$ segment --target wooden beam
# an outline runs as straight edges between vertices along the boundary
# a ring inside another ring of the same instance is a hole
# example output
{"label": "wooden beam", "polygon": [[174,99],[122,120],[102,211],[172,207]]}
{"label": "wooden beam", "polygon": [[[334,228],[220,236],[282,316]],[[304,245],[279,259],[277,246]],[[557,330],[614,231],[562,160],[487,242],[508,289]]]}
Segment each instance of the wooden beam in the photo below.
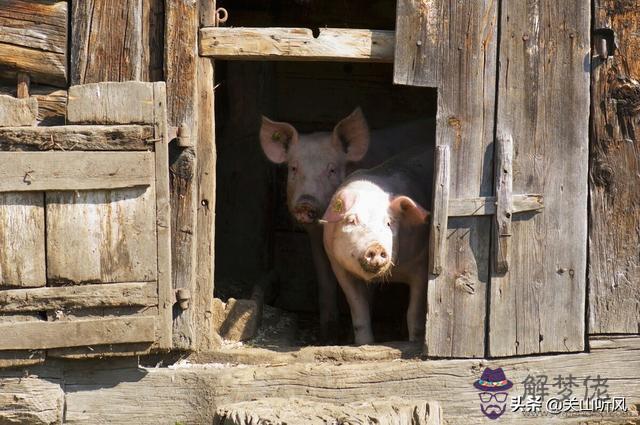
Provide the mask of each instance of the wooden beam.
{"label": "wooden beam", "polygon": [[22,0],[0,0],[0,68],[6,76],[15,78],[21,72],[27,73],[33,81],[64,87],[67,81],[67,1],[57,1],[37,2]]}
{"label": "wooden beam", "polygon": [[0,192],[43,191],[72,191],[79,190],[123,188],[149,185],[154,182],[154,154],[149,152],[4,152],[0,152],[0,161],[4,165],[0,169]]}
{"label": "wooden beam", "polygon": [[4,335],[0,341],[0,350],[20,350],[43,349],[65,347],[88,346],[102,344],[144,342],[153,341],[155,337],[155,325],[156,319],[152,317],[129,317],[125,318],[99,319],[94,320],[42,321],[0,324],[0,334]]}
{"label": "wooden beam", "polygon": [[443,272],[443,267],[446,261],[446,238],[448,226],[448,217],[450,177],[450,164],[449,147],[445,145],[440,146],[436,146],[435,158],[433,201],[429,249],[429,261],[431,274],[438,275]]}
{"label": "wooden beam", "polygon": [[71,86],[68,92],[67,121],[72,124],[153,124],[154,117],[153,98],[153,83],[129,81],[125,82],[106,82]]}
{"label": "wooden beam", "polygon": [[35,125],[38,112],[38,102],[35,97],[25,98],[15,98],[11,96],[4,95],[0,95],[0,127],[15,126],[31,126]]}
{"label": "wooden beam", "polygon": [[[67,97],[67,91],[54,86],[36,85],[32,84],[30,87],[30,95],[36,98],[38,102],[37,115],[37,120],[40,125],[61,125],[65,124]],[[13,86],[0,86],[0,94],[4,94],[17,97],[17,87]]]}
{"label": "wooden beam", "polygon": [[398,0],[396,14],[394,77],[394,83],[407,85],[436,87],[440,77],[440,64],[439,60],[441,46],[440,42],[442,16],[438,10],[439,3],[435,1],[407,0]]}
{"label": "wooden beam", "polygon": [[510,257],[511,224],[513,209],[512,181],[513,141],[511,137],[507,135],[499,135],[496,140],[495,163],[496,161],[495,178],[496,208],[494,228],[494,237],[493,241],[495,249],[494,253],[495,269],[497,273],[504,273],[508,271],[509,267]]}
{"label": "wooden beam", "polygon": [[[637,107],[637,95],[640,91],[640,34],[637,29],[640,16],[640,0],[625,3],[625,7],[611,0],[594,0],[593,5],[593,29],[611,31],[611,39],[600,38],[608,47],[608,57],[604,59],[592,56],[591,81],[591,106],[589,165],[589,264],[588,270],[589,306],[589,332],[598,334],[617,333],[637,334],[640,330],[640,267],[637,250],[640,245],[640,168],[640,115]],[[594,30],[592,38],[598,36]]]}
{"label": "wooden beam", "polygon": [[47,151],[54,150],[67,151],[71,150],[78,151],[145,151],[154,150],[153,126],[125,125],[108,126],[74,125],[72,126],[35,127],[12,127],[0,128],[0,150],[7,151]]}
{"label": "wooden beam", "polygon": [[[452,217],[494,215],[496,212],[496,197],[492,196],[486,197],[449,199],[449,216]],[[530,211],[534,212],[544,210],[544,199],[542,195],[536,194],[516,194],[512,196],[513,205],[512,208],[512,214]]]}
{"label": "wooden beam", "polygon": [[94,284],[88,285],[7,290],[0,291],[0,313],[19,312],[98,307],[139,306],[157,306],[157,282],[127,282],[101,285]]}
{"label": "wooden beam", "polygon": [[388,63],[393,62],[394,32],[381,30],[325,28],[321,28],[317,39],[309,28],[228,28],[206,27],[200,30],[200,54],[220,59],[237,60],[302,60],[325,61],[377,62]]}
{"label": "wooden beam", "polygon": [[[198,9],[198,2],[187,0],[165,0],[165,77],[167,84],[167,116],[169,126],[188,128],[193,138],[199,135],[198,124],[198,78],[197,61],[198,55],[197,42],[199,22]],[[198,164],[196,154],[198,147],[198,139],[191,139],[191,147],[184,148],[176,146],[171,149],[169,161],[170,165],[171,220],[172,272],[173,289],[184,288],[195,294],[196,276],[196,245],[198,190],[196,175]],[[180,349],[194,349],[197,339],[192,308],[179,312],[174,319],[173,346]]]}

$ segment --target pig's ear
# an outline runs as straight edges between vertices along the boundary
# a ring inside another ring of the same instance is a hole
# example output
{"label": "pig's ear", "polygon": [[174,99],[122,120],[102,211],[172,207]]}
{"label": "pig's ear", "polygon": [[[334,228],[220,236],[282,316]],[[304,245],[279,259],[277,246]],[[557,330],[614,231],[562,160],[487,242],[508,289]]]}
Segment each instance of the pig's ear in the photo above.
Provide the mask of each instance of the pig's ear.
{"label": "pig's ear", "polygon": [[357,107],[351,114],[339,122],[335,127],[333,131],[333,142],[342,150],[346,152],[348,161],[356,162],[362,159],[366,153],[368,149],[370,141],[370,133],[368,124],[360,107]]}
{"label": "pig's ear", "polygon": [[402,222],[408,225],[413,226],[427,223],[430,215],[430,212],[426,210],[416,203],[410,198],[406,196],[396,196],[391,202],[390,207],[396,217],[400,218]]}
{"label": "pig's ear", "polygon": [[298,141],[298,134],[295,128],[290,124],[282,122],[275,122],[262,115],[262,122],[260,130],[260,141],[262,149],[269,160],[277,164],[286,162],[287,152],[290,146]]}
{"label": "pig's ear", "polygon": [[355,193],[347,190],[344,190],[334,196],[331,201],[322,219],[327,222],[337,222],[341,220],[346,212],[352,207],[355,201],[356,197]]}

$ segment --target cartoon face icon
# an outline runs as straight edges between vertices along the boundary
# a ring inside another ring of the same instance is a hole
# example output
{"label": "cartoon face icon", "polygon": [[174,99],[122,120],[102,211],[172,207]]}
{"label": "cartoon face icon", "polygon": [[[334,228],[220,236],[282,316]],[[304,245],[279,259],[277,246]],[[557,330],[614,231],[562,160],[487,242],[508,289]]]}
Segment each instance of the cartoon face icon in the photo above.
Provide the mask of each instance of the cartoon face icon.
{"label": "cartoon face icon", "polygon": [[507,379],[502,368],[494,369],[486,368],[483,372],[481,378],[474,382],[474,387],[479,390],[480,408],[483,414],[487,417],[493,420],[499,418],[505,412],[508,395],[507,390],[513,386],[513,383]]}

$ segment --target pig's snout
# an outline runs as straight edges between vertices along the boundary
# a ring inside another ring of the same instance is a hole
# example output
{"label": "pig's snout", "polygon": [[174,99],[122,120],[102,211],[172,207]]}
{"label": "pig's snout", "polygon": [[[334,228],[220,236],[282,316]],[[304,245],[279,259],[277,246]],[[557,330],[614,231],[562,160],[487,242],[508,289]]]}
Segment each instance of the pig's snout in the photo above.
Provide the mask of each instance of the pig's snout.
{"label": "pig's snout", "polygon": [[313,223],[318,217],[318,209],[313,199],[309,197],[302,197],[296,204],[293,209],[293,213],[294,217],[299,223],[308,224]]}
{"label": "pig's snout", "polygon": [[361,266],[366,272],[370,273],[377,274],[387,269],[390,265],[389,256],[385,248],[377,242],[368,247],[360,261]]}

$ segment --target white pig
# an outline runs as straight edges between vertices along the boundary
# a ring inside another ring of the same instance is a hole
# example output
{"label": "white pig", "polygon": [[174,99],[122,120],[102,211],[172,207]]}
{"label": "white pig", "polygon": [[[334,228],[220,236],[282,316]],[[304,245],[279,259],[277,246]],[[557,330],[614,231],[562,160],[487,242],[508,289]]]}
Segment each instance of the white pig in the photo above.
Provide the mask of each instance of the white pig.
{"label": "white pig", "polygon": [[410,293],[407,320],[410,341],[418,341],[423,337],[425,328],[426,291],[427,287],[428,213],[432,175],[432,150],[422,148],[397,156],[372,169],[358,171],[349,176],[337,190],[324,216],[324,246],[333,270],[349,303],[356,345],[373,343],[367,283],[383,281],[401,282],[409,285]]}
{"label": "white pig", "polygon": [[337,293],[337,283],[322,244],[322,229],[317,221],[326,209],[335,190],[349,173],[357,169],[375,166],[394,154],[432,139],[435,127],[434,120],[424,120],[386,129],[371,131],[360,108],[356,108],[350,115],[340,121],[331,132],[318,132],[300,135],[291,124],[273,121],[263,116],[260,132],[261,147],[269,160],[277,164],[288,163],[287,206],[294,219],[305,228],[310,238],[312,254],[318,280],[318,294],[321,331],[321,340],[327,341],[337,334],[338,324]]}

